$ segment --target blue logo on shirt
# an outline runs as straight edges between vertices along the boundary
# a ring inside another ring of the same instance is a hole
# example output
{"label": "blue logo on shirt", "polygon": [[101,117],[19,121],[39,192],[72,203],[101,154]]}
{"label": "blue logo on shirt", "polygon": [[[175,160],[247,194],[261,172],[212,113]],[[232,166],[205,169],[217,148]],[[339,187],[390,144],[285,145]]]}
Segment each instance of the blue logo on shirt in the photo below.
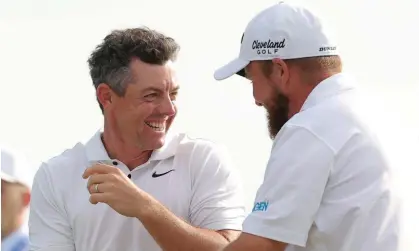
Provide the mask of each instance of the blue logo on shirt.
{"label": "blue logo on shirt", "polygon": [[269,201],[264,201],[260,202],[256,202],[254,205],[252,212],[259,211],[267,211],[269,203]]}

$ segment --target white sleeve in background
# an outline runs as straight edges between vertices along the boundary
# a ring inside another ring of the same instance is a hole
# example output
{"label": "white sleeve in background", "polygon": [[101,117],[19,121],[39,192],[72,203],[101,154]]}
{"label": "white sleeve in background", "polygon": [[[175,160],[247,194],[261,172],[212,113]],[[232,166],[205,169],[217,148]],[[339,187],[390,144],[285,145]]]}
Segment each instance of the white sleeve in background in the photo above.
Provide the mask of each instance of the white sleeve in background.
{"label": "white sleeve in background", "polygon": [[31,195],[29,225],[30,251],[75,251],[72,230],[67,219],[65,211],[57,201],[53,183],[50,177],[46,164],[43,164],[36,173],[33,183]]}
{"label": "white sleeve in background", "polygon": [[225,149],[211,144],[201,144],[199,148],[194,150],[191,163],[192,183],[192,194],[190,210],[190,217],[192,225],[202,228],[217,230],[228,229],[237,230],[241,230],[245,214],[244,200],[241,180],[230,159]]}
{"label": "white sleeve in background", "polygon": [[264,181],[257,193],[253,211],[246,219],[243,226],[243,232],[298,246],[305,246],[309,231],[319,208],[333,162],[334,158],[334,153],[326,144],[305,128],[294,126],[288,126],[283,129],[275,140],[265,174]]}

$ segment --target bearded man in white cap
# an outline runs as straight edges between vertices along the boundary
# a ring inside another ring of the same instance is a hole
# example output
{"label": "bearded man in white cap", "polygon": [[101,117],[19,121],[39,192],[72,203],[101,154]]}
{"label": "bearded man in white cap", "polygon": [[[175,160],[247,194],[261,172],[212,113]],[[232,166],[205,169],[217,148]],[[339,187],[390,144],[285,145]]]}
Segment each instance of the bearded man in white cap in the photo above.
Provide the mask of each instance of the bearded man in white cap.
{"label": "bearded man in white cap", "polygon": [[1,150],[1,237],[2,241],[1,246],[1,251],[20,251],[29,250],[29,242],[27,234],[23,232],[25,221],[25,215],[26,215],[30,200],[30,196],[31,178],[26,161],[21,158],[13,151],[2,149]]}
{"label": "bearded man in white cap", "polygon": [[338,47],[317,15],[307,8],[281,1],[257,14],[246,27],[242,39],[239,57],[215,72],[214,78],[221,80],[237,74],[252,81],[255,103],[267,109],[269,129],[273,142],[271,155],[266,168],[264,181],[257,193],[253,211],[245,220],[241,236],[224,250],[292,251],[296,250],[325,251],[400,251],[399,217],[400,211],[398,199],[395,195],[389,163],[375,132],[368,107],[360,106],[358,101],[359,95],[353,80],[343,73]]}

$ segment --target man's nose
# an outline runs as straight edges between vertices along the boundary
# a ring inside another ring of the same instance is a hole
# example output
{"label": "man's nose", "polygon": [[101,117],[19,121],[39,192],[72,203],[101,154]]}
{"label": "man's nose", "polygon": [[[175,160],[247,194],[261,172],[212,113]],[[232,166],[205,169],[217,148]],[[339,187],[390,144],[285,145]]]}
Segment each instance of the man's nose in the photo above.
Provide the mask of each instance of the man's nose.
{"label": "man's nose", "polygon": [[262,106],[264,105],[260,102],[256,100],[255,99],[255,104],[258,106]]}
{"label": "man's nose", "polygon": [[172,116],[176,113],[176,109],[174,101],[169,97],[166,97],[162,102],[160,108],[160,112],[168,116]]}

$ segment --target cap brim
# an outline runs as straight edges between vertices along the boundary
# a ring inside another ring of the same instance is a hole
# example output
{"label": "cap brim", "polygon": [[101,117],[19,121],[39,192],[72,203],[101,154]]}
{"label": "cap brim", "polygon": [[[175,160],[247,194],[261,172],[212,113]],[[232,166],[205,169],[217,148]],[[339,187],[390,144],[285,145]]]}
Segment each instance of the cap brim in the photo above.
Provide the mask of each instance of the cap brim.
{"label": "cap brim", "polygon": [[237,74],[245,78],[245,75],[244,68],[251,62],[249,61],[238,58],[230,62],[224,66],[216,70],[214,74],[214,78],[217,80],[223,80],[228,78],[235,74]]}

